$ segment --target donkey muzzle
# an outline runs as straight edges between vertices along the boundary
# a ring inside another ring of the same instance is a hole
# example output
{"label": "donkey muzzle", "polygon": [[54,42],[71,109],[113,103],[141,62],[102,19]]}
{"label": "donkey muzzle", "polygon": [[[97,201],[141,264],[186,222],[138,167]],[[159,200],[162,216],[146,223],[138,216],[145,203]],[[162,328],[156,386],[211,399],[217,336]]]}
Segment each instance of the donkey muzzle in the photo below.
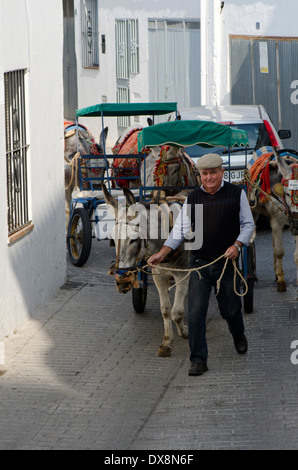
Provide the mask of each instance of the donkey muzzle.
{"label": "donkey muzzle", "polygon": [[133,288],[131,287],[138,288],[139,288],[139,285],[137,277],[137,271],[133,268],[128,268],[126,269],[111,269],[109,273],[114,275],[115,276],[117,291],[120,293],[126,294],[128,292]]}

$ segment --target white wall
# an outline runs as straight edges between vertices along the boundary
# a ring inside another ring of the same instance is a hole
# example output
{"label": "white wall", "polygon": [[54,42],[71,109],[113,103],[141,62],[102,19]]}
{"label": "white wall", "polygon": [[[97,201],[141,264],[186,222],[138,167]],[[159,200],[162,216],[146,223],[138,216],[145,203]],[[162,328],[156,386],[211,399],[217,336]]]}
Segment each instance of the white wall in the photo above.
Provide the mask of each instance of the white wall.
{"label": "white wall", "polygon": [[[78,70],[78,93],[79,99],[78,106],[82,107],[101,102],[102,96],[106,96],[109,102],[116,102],[115,53],[115,18],[139,18],[140,40],[140,74],[131,77],[131,101],[148,101],[148,18],[177,18],[184,19],[201,18],[201,101],[203,105],[230,104],[229,63],[229,38],[230,34],[239,35],[272,36],[290,36],[297,37],[297,19],[298,7],[297,0],[265,0],[261,1],[251,0],[229,0],[224,2],[224,6],[221,10],[222,0],[186,0],[182,2],[178,0],[153,0],[149,2],[145,0],[100,0],[99,5],[99,40],[103,33],[106,37],[106,54],[102,54],[100,49],[99,62],[99,70],[84,70],[81,66],[80,7],[80,0],[75,0],[75,7],[78,12],[75,19],[76,29],[76,43]],[[101,127],[99,120],[89,120],[85,122],[98,139],[98,131]],[[106,120],[110,130],[112,144],[116,135],[115,119]],[[260,29],[256,28],[256,22],[260,23]]]}
{"label": "white wall", "polygon": [[[230,64],[229,51],[229,35],[264,36],[298,37],[297,23],[298,7],[297,0],[265,0],[261,1],[249,0],[230,0],[224,2],[224,9],[220,10],[221,0],[201,0],[202,8],[206,10],[206,15],[202,15],[202,35],[204,26],[207,31],[207,48],[202,50],[202,56],[204,53],[208,63],[207,70],[206,86],[201,99],[210,105],[223,104],[230,104],[230,99],[229,68]],[[260,29],[257,30],[256,23],[260,23]]]}
{"label": "white wall", "polygon": [[[153,0],[149,2],[145,0],[102,0],[98,2],[99,8],[99,42],[101,42],[101,34],[106,36],[106,54],[99,53],[99,67],[98,71],[82,69],[81,62],[80,11],[80,0],[75,0],[75,8],[77,12],[75,19],[76,44],[78,71],[78,107],[80,108],[102,102],[102,96],[106,96],[108,102],[116,102],[116,70],[115,47],[115,19],[139,18],[140,54],[140,74],[131,76],[130,87],[131,102],[145,102],[149,101],[148,66],[148,18],[198,19],[200,15],[200,0],[186,0],[182,2],[177,0]],[[112,145],[117,137],[116,124],[116,118],[112,118],[104,120],[109,127],[110,138],[108,143]],[[99,119],[90,119],[83,121],[97,139],[99,130],[101,130],[101,124]],[[145,117],[141,122],[146,123]]]}
{"label": "white wall", "polygon": [[[63,23],[62,4],[61,0],[14,0],[1,0],[0,5],[0,171],[1,178],[0,193],[0,257],[1,261],[0,278],[0,341],[28,319],[36,307],[41,304],[65,282],[66,272],[64,193],[63,126],[63,86],[62,77]],[[8,245],[5,144],[4,87],[3,79],[5,72],[24,68],[28,70],[26,74],[27,140],[30,146],[28,154],[29,207],[34,228],[29,234]]]}

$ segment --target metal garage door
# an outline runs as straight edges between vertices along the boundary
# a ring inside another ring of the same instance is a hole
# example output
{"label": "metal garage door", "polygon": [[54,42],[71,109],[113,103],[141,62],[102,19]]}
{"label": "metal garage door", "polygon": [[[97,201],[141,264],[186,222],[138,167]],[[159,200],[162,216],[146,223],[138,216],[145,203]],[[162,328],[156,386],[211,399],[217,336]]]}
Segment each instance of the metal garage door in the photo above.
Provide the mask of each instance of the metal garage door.
{"label": "metal garage door", "polygon": [[148,24],[149,28],[149,95],[150,101],[177,101],[179,108],[183,108],[199,106],[201,102],[200,98],[201,92],[200,67],[201,62],[200,57],[200,21],[160,20],[151,19]]}
{"label": "metal garage door", "polygon": [[298,38],[267,38],[243,37],[230,36],[230,43],[231,98],[231,104],[263,104],[277,129],[290,129],[293,137],[284,141],[284,147],[298,149],[298,131],[296,127],[297,105],[294,93],[298,85],[298,62]]}

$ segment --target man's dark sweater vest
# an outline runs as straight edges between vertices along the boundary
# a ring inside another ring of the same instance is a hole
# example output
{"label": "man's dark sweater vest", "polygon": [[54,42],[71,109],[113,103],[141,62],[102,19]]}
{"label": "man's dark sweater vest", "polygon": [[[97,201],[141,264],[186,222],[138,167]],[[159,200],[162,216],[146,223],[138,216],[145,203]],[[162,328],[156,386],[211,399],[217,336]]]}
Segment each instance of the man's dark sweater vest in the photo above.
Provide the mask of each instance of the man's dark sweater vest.
{"label": "man's dark sweater vest", "polygon": [[[224,253],[228,247],[232,245],[239,235],[240,231],[239,213],[240,209],[241,188],[233,184],[225,182],[222,188],[214,194],[207,193],[200,188],[192,192],[188,197],[188,203],[191,204],[191,214],[192,230],[195,231],[195,209],[194,211],[195,204],[203,204],[203,246],[198,250],[193,250],[192,253],[195,259],[201,259],[210,261],[216,259]],[[201,221],[196,222],[201,224]]]}

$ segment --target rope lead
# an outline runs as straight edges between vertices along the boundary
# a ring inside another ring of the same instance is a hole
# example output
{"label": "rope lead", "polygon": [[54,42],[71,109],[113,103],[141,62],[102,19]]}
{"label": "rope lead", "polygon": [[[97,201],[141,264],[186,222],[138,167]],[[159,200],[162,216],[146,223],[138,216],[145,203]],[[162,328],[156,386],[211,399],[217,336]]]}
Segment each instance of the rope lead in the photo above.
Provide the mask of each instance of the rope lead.
{"label": "rope lead", "polygon": [[[245,279],[237,267],[235,260],[231,260],[233,264],[234,268],[234,290],[235,294],[241,297],[245,296],[248,291],[248,287],[247,283]],[[215,260],[205,265],[201,266],[197,268],[188,268],[184,269],[174,268],[169,268],[158,266],[158,269],[169,271],[178,272],[187,272],[186,276],[180,280],[168,289],[168,292],[179,283],[186,279],[192,272],[197,272],[200,278],[202,277],[199,271],[204,268],[209,266],[215,263],[225,256],[224,254]],[[237,273],[244,284],[245,288],[243,293],[238,292],[236,288],[236,281]],[[229,258],[227,258],[224,265],[222,272],[217,282],[217,290],[216,294],[217,296],[220,289],[221,280],[224,274]],[[143,271],[146,267],[150,266],[152,269],[156,267],[152,265],[148,264],[142,268],[141,267],[137,267],[136,271]]]}

